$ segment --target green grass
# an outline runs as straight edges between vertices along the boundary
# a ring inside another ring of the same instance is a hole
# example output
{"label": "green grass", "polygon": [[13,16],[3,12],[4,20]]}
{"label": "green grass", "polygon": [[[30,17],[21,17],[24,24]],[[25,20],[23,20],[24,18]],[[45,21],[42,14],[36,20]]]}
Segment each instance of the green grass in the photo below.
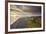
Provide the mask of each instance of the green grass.
{"label": "green grass", "polygon": [[24,18],[27,22],[27,27],[30,28],[37,28],[41,27],[41,17],[26,17]]}

